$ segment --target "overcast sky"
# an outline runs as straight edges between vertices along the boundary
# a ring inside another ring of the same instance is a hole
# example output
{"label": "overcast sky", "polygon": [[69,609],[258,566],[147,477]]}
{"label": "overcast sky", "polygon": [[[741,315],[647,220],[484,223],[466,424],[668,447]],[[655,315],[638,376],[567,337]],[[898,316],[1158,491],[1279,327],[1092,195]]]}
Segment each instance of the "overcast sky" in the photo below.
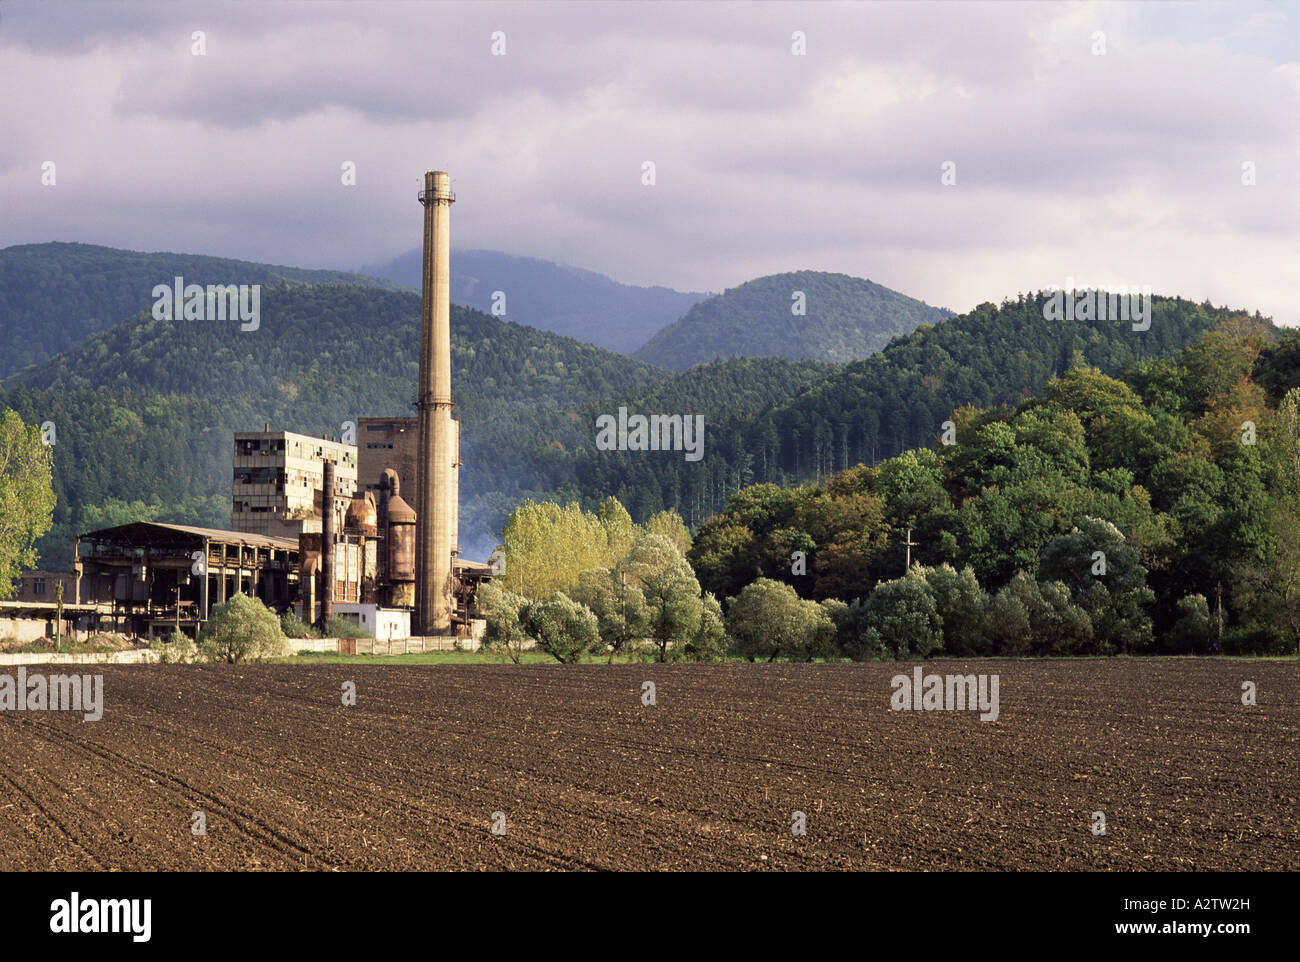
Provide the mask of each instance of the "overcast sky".
{"label": "overcast sky", "polygon": [[[506,251],[586,267],[625,282],[716,292],[762,274],[807,268],[856,274],[952,310],[1066,282],[1150,285],[1157,292],[1261,311],[1286,324],[1300,323],[1300,6],[1274,3],[602,3],[268,2],[140,4],[0,1],[0,246],[65,239],[143,250],[185,251],[301,266],[357,269],[420,246],[422,171],[445,168],[454,176],[453,246]],[[356,187],[342,184],[344,162],[356,164]],[[41,185],[44,162],[55,162],[55,186]],[[940,182],[947,161],[956,164],[956,185]],[[654,162],[655,185],[643,184],[644,162]],[[493,54],[494,32],[504,33],[504,55]],[[1242,184],[1246,163],[1254,163],[1254,187]]]}

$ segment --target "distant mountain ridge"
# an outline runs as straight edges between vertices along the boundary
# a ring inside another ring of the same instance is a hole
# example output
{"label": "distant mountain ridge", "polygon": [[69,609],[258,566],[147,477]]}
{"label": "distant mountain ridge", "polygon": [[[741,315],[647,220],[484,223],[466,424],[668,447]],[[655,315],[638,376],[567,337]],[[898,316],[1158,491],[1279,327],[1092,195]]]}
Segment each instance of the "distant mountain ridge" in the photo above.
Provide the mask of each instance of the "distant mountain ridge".
{"label": "distant mountain ridge", "polygon": [[0,248],[0,378],[74,348],[91,334],[103,331],[153,306],[152,288],[181,276],[190,284],[303,284],[346,283],[396,290],[392,281],[338,271],[304,269],[202,255],[164,252],[148,253],[80,243],[53,242]]}
{"label": "distant mountain ridge", "polygon": [[[598,273],[535,258],[513,256],[495,250],[452,250],[451,255],[451,301],[492,314],[497,291],[504,296],[505,319],[580,340],[616,352],[630,354],[656,332],[670,324],[708,295],[702,293],[680,292],[664,287],[640,287],[624,285]],[[363,268],[370,275],[419,289],[422,275],[422,252],[417,248],[377,267]]]}
{"label": "distant mountain ridge", "polygon": [[840,274],[806,270],[759,277],[692,306],[680,319],[664,328],[632,354],[637,359],[678,371],[719,358],[764,356],[845,363],[868,357],[883,348],[895,336],[910,334],[923,324],[934,324],[954,315],[951,311],[931,306],[866,279]]}

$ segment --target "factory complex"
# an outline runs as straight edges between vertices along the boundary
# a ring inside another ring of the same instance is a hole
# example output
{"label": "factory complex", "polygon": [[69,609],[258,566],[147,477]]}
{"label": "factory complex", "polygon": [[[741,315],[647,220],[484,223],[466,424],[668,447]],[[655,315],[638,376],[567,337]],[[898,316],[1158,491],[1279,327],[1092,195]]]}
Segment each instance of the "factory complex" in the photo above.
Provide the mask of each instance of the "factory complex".
{"label": "factory complex", "polygon": [[57,620],[78,631],[111,630],[153,639],[178,629],[194,635],[208,618],[213,607],[240,593],[256,597],[277,613],[292,610],[303,622],[320,625],[335,617],[350,620],[378,639],[453,636],[479,641],[484,627],[474,611],[478,587],[492,575],[488,565],[461,559],[458,539],[460,424],[452,416],[449,278],[449,211],[455,199],[447,172],[429,171],[418,198],[424,210],[424,267],[416,417],[358,418],[357,444],[270,428],[235,433],[232,454],[231,520],[229,530],[144,521],[79,534],[71,572],[24,571],[15,602],[0,602],[0,627],[29,638],[54,635]]}

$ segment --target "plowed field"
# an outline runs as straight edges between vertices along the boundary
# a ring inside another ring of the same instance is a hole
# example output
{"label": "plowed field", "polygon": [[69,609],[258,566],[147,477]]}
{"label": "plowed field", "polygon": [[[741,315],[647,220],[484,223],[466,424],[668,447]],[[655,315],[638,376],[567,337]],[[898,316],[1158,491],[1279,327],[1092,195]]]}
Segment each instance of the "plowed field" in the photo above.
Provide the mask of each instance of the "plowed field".
{"label": "plowed field", "polygon": [[[104,717],[95,723],[72,713],[0,712],[0,868],[145,870],[714,869],[1009,869],[1296,870],[1300,862],[1300,666],[1282,662],[1119,660],[1115,661],[927,663],[926,672],[999,674],[1000,715],[985,723],[972,711],[891,711],[889,679],[912,665],[426,666],[38,666],[29,671],[104,673]],[[1244,680],[1257,684],[1257,706],[1240,704]],[[343,682],[356,683],[356,706],[341,704]],[[656,682],[656,705],[641,704],[645,680]],[[806,835],[793,834],[794,812],[805,813]],[[206,835],[191,831],[195,811],[206,818]],[[1094,812],[1105,813],[1106,833],[1094,835]],[[494,813],[504,814],[504,834],[493,834]]]}

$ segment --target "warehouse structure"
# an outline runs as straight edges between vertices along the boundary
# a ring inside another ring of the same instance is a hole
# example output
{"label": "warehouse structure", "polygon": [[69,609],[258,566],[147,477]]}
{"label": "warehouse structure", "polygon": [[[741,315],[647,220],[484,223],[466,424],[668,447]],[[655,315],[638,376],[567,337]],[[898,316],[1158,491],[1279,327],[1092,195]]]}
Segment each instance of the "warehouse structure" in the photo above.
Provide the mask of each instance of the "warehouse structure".
{"label": "warehouse structure", "polygon": [[77,538],[74,549],[72,604],[92,606],[118,630],[145,636],[157,636],[178,627],[192,630],[208,619],[211,607],[241,592],[258,598],[273,609],[284,609],[297,597],[299,589],[299,545],[296,540],[232,531],[154,522],[138,522],[86,533]]}

